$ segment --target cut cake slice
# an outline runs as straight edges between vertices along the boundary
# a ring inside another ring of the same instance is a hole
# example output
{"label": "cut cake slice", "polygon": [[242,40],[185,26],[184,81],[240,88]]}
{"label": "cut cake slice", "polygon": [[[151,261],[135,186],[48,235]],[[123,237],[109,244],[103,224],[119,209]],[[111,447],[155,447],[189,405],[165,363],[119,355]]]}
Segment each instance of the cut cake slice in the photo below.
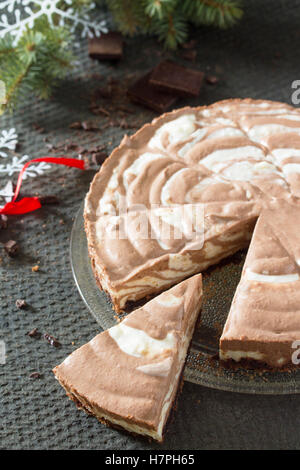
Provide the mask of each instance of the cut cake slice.
{"label": "cut cake slice", "polygon": [[201,305],[202,295],[202,278],[200,274],[190,278],[161,294],[130,314],[119,324],[99,334],[88,343],[75,351],[52,371],[69,396],[78,406],[108,425],[122,428],[132,433],[148,436],[158,441],[162,441],[166,423],[175,400],[187,353]]}
{"label": "cut cake slice", "polygon": [[293,355],[296,351],[294,341],[300,340],[300,234],[299,230],[300,212],[300,205],[294,201],[274,200],[261,214],[256,225],[242,274],[220,342],[220,359],[225,360],[232,359],[236,361],[243,359],[260,361],[274,367],[280,367],[284,365],[293,363]]}

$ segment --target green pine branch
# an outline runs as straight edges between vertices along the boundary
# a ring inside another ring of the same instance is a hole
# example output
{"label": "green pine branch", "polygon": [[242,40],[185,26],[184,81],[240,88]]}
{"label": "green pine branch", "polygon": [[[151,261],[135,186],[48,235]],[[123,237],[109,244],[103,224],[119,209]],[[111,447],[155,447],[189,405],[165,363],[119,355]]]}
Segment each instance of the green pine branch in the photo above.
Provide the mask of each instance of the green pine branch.
{"label": "green pine branch", "polygon": [[232,26],[242,17],[243,13],[240,0],[106,0],[107,5],[111,12],[118,27],[124,34],[133,35],[139,33],[152,33],[157,35],[160,41],[164,43],[165,47],[171,49],[175,49],[187,39],[189,22],[196,25],[212,25],[222,28],[226,28]]}
{"label": "green pine branch", "polygon": [[222,28],[226,28],[232,26],[242,17],[243,13],[240,1],[232,0],[185,0],[183,3],[183,11],[189,21],[196,25],[213,25]]}
{"label": "green pine branch", "polygon": [[74,57],[69,48],[71,40],[71,35],[67,29],[56,27],[51,29],[45,20],[41,20],[35,25],[33,30],[26,30],[17,45],[13,46],[12,38],[6,35],[5,39],[0,40],[0,79],[5,83],[6,95],[5,103],[0,109],[0,114],[7,108],[12,109],[14,106],[22,97],[32,93],[39,98],[45,99],[50,97],[53,88],[59,79],[63,78],[71,67],[74,60]]}

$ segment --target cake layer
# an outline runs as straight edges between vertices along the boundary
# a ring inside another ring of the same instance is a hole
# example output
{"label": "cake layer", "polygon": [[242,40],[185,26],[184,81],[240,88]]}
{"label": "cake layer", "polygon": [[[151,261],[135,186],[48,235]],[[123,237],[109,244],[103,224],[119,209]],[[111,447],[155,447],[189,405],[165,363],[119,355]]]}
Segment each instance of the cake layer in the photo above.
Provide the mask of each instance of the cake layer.
{"label": "cake layer", "polygon": [[298,229],[300,218],[300,202],[294,199],[288,203],[283,200],[274,200],[270,202],[269,207],[263,210],[257,222],[245,263],[242,274],[220,342],[220,357],[224,360],[232,359],[238,361],[244,358],[251,359],[266,363],[273,367],[279,367],[291,363],[295,349],[292,344],[300,338],[300,234]]}
{"label": "cake layer", "polygon": [[75,351],[61,364],[52,371],[66,391],[68,396],[81,408],[96,416],[99,420],[137,434],[143,434],[161,442],[166,423],[175,399],[187,352],[201,305],[202,293],[202,275],[196,275],[160,295],[126,317],[122,322],[98,335],[85,345]]}

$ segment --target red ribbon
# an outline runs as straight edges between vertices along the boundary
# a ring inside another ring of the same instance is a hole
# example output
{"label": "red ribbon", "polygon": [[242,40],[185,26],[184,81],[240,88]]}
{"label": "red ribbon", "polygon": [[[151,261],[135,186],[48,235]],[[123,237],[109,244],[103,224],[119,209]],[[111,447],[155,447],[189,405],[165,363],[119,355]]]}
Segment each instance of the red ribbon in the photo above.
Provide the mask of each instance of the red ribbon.
{"label": "red ribbon", "polygon": [[42,162],[50,163],[72,167],[78,168],[82,170],[84,169],[84,161],[82,160],[71,158],[65,158],[45,157],[29,160],[31,161],[26,162],[19,174],[16,189],[12,201],[5,204],[4,208],[0,208],[0,214],[11,215],[18,215],[28,213],[38,209],[41,207],[41,203],[38,197],[26,197],[16,202],[16,200],[19,194],[21,186],[24,173],[29,165],[33,163]]}

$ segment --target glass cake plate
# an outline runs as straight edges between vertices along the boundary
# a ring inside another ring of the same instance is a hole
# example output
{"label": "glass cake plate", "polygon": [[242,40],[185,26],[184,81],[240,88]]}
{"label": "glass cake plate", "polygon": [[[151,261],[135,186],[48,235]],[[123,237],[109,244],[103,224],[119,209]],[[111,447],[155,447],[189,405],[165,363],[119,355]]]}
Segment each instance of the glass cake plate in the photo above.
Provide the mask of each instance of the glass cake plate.
{"label": "glass cake plate", "polygon": [[[300,369],[297,368],[275,372],[262,367],[255,368],[248,365],[247,368],[237,365],[233,367],[225,367],[217,360],[218,346],[218,341],[224,325],[236,287],[239,281],[246,254],[246,252],[240,252],[224,261],[217,266],[209,269],[203,275],[204,301],[200,322],[196,329],[192,342],[184,373],[185,380],[212,388],[228,391],[257,394],[285,394],[300,393]],[[106,329],[116,324],[115,314],[105,293],[98,288],[94,278],[88,254],[86,237],[84,229],[83,208],[82,204],[75,219],[71,236],[70,249],[72,270],[77,287],[86,305],[101,328]]]}

